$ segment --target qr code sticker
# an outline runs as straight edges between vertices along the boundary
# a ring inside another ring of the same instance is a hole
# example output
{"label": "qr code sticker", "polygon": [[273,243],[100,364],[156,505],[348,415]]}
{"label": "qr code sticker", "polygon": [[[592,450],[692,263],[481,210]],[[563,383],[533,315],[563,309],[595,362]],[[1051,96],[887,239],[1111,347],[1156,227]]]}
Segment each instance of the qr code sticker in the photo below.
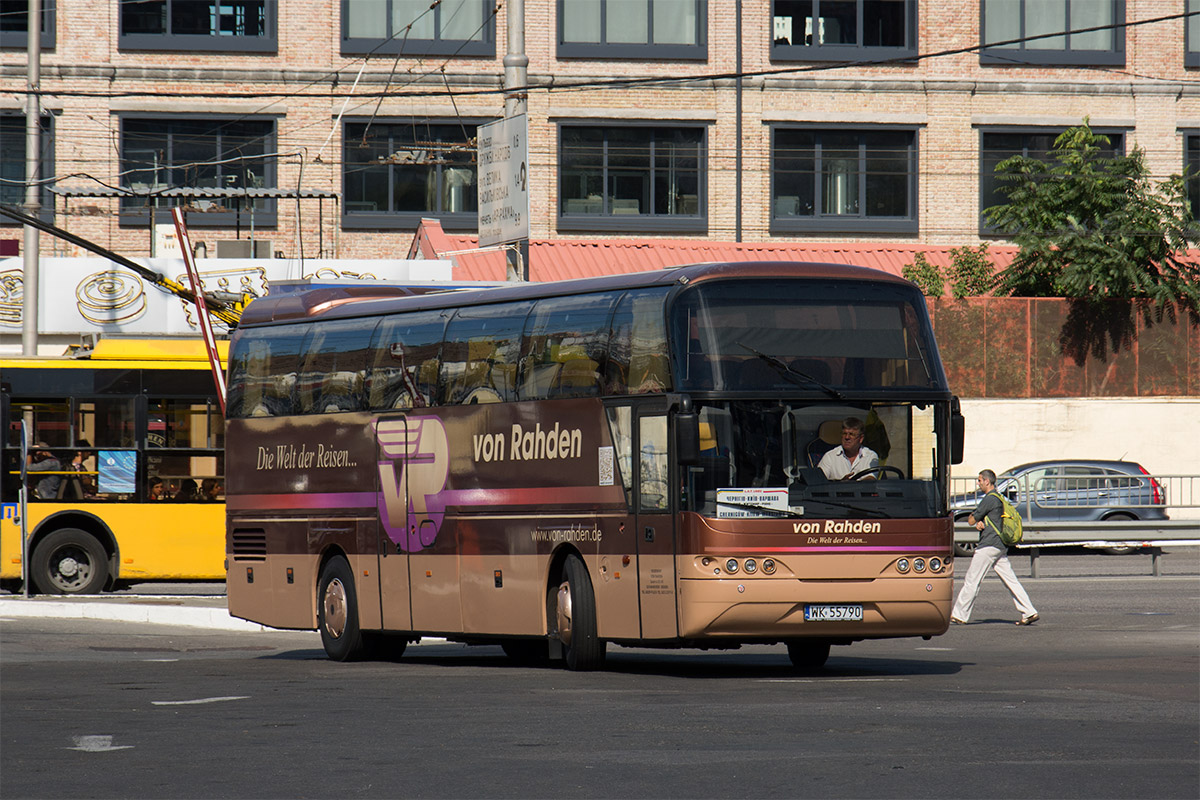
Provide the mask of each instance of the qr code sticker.
{"label": "qr code sticker", "polygon": [[609,486],[614,485],[614,448],[612,446],[599,448],[599,485],[604,486]]}

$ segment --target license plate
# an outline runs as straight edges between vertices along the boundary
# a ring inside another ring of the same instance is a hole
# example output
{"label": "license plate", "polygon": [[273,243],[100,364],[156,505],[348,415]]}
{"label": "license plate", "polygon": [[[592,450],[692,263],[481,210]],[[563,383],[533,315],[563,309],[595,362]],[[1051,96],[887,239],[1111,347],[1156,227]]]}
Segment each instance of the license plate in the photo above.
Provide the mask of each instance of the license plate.
{"label": "license plate", "polygon": [[863,621],[863,607],[859,605],[807,605],[805,609],[805,621]]}

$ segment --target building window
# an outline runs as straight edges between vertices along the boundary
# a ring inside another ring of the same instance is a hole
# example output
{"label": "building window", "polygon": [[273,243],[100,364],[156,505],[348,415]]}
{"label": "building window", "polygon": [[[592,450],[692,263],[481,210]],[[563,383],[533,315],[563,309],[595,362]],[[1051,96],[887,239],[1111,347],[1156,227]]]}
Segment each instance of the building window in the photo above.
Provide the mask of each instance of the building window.
{"label": "building window", "polygon": [[806,61],[841,60],[858,60],[878,58],[900,58],[916,55],[916,25],[917,0],[773,0],[772,59]]}
{"label": "building window", "polygon": [[[121,222],[127,224],[148,224],[151,209],[167,209],[182,204],[192,211],[187,220],[191,226],[275,226],[275,199],[253,195],[255,189],[276,189],[275,122],[267,120],[150,117],[121,119],[121,186],[134,194],[121,199]],[[170,222],[169,214],[155,216],[155,221]]]}
{"label": "building window", "polygon": [[498,5],[488,0],[442,0],[436,4],[428,0],[342,0],[342,54],[432,55],[490,57],[495,56],[495,15]]}
{"label": "building window", "polygon": [[771,231],[778,233],[817,231],[917,233],[916,195],[916,132],[912,130],[821,130],[777,128],[772,131],[772,178]]}
{"label": "building window", "polygon": [[1124,47],[1125,29],[1116,25],[1125,20],[1125,0],[982,0],[981,11],[982,64],[1048,65],[1121,65],[1125,63]]}
{"label": "building window", "polygon": [[706,231],[705,186],[705,130],[699,127],[659,126],[592,127],[565,125],[560,129],[559,209],[558,230]]}
{"label": "building window", "polygon": [[120,48],[124,50],[151,50],[273,52],[277,51],[277,0],[140,0],[136,2],[122,2],[120,6]]}
{"label": "building window", "polygon": [[[24,210],[26,186],[26,147],[25,114],[0,114],[0,202]],[[40,139],[41,155],[39,167],[40,176],[45,179],[54,176],[53,118],[47,114],[42,114]],[[38,217],[48,221],[52,221],[54,210],[54,196],[50,189],[50,182],[42,183],[40,194],[41,209]],[[7,217],[0,219],[0,224],[13,224],[12,220]]]}
{"label": "building window", "polygon": [[344,226],[354,228],[416,228],[422,217],[438,216],[446,229],[473,230],[477,227],[477,170],[475,145],[470,139],[474,136],[476,123],[463,121],[451,124],[352,122],[345,125],[343,169]]}
{"label": "building window", "polygon": [[558,40],[558,57],[655,60],[660,59],[707,59],[706,36],[707,0],[557,0]]}
{"label": "building window", "polygon": [[[982,131],[981,148],[980,208],[981,214],[986,208],[1007,203],[1007,197],[998,189],[1004,182],[997,177],[996,168],[1003,161],[1014,156],[1023,156],[1047,162],[1053,161],[1054,142],[1064,129],[1041,129],[1033,130]],[[1105,135],[1109,140],[1109,145],[1100,151],[1100,157],[1113,157],[1124,153],[1124,134],[1119,131],[1093,129],[1096,133]],[[1001,233],[981,219],[981,233],[996,234]]]}
{"label": "building window", "polygon": [[[0,48],[9,49],[27,49],[28,16],[29,6],[28,0],[0,0]],[[56,14],[56,0],[41,0],[41,40],[40,44],[43,49],[51,49],[55,48]]]}
{"label": "building window", "polygon": [[1186,18],[1185,27],[1185,67],[1200,67],[1200,0],[1187,0],[1186,11],[1195,15]]}
{"label": "building window", "polygon": [[1193,220],[1200,220],[1200,134],[1190,134],[1185,137],[1185,167],[1188,171],[1186,190],[1188,203]]}

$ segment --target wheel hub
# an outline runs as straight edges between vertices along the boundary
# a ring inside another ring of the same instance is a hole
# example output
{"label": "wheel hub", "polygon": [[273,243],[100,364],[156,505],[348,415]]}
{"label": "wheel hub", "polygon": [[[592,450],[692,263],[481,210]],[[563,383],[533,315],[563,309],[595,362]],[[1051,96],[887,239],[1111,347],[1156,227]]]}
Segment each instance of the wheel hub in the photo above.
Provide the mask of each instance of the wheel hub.
{"label": "wheel hub", "polygon": [[348,618],[346,589],[342,582],[335,578],[326,587],[324,598],[324,626],[327,633],[334,639],[340,638],[345,631]]}
{"label": "wheel hub", "polygon": [[571,642],[572,627],[572,617],[571,596],[569,583],[563,582],[560,586],[557,594],[556,615],[558,635],[564,645],[569,646]]}
{"label": "wheel hub", "polygon": [[58,563],[57,570],[60,575],[66,578],[70,578],[74,577],[78,574],[80,567],[79,563],[75,558],[67,556],[61,559]]}

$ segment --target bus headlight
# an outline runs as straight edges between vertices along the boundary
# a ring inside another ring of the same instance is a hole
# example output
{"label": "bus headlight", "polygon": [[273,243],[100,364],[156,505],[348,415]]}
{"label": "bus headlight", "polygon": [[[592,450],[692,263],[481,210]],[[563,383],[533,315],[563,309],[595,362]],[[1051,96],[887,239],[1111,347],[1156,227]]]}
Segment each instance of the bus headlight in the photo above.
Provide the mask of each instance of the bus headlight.
{"label": "bus headlight", "polygon": [[764,559],[762,566],[762,570],[764,574],[774,574],[776,570],[776,562],[772,559]]}
{"label": "bus headlight", "polygon": [[909,571],[910,565],[908,558],[901,558],[897,560],[896,565],[897,570],[902,573],[906,573]]}
{"label": "bus headlight", "polygon": [[738,563],[735,559],[731,558],[726,561],[726,571],[730,573],[734,573],[738,572],[739,567]]}
{"label": "bus headlight", "polygon": [[919,573],[924,572],[926,567],[926,563],[924,559],[919,557],[913,560],[913,569]]}
{"label": "bus headlight", "polygon": [[744,569],[746,573],[751,574],[756,572],[758,568],[756,560],[752,558],[745,560],[744,565]]}
{"label": "bus headlight", "polygon": [[929,560],[929,567],[930,571],[937,573],[943,569],[943,563],[940,558],[934,557]]}

